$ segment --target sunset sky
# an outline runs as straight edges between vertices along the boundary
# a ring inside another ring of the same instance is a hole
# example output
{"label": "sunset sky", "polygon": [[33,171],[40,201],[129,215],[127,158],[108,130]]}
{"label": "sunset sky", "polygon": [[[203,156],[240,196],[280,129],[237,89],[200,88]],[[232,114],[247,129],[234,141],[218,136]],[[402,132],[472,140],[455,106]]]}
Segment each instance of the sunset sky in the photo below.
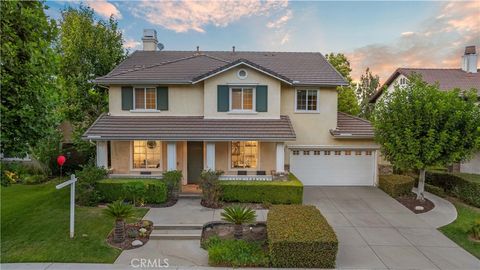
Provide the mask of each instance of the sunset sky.
{"label": "sunset sky", "polygon": [[112,14],[118,19],[120,27],[124,34],[125,46],[130,52],[141,48],[141,36],[143,28],[152,28],[157,30],[159,41],[164,44],[166,50],[193,50],[198,46],[203,50],[230,50],[233,45],[239,50],[282,51],[318,51],[324,54],[332,52],[341,52],[347,55],[353,68],[352,77],[357,80],[367,66],[384,81],[397,67],[416,67],[455,68],[460,67],[460,58],[466,45],[480,45],[480,1],[464,1],[442,2],[435,1],[413,2],[398,1],[394,2],[342,2],[265,1],[249,0],[230,2],[184,1],[180,2],[154,1],[101,1],[78,1],[70,2],[46,1],[50,8],[46,13],[54,19],[60,18],[60,11],[68,6],[77,6],[82,3],[93,8],[99,18],[107,18]]}

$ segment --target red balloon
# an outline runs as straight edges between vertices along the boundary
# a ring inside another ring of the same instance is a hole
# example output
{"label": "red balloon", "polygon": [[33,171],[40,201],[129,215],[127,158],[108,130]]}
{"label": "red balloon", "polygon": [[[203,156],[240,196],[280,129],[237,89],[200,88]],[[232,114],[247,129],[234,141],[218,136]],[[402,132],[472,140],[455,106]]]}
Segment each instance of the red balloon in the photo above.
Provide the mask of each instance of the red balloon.
{"label": "red balloon", "polygon": [[63,166],[64,162],[65,164],[66,158],[66,157],[62,155],[61,155],[57,157],[57,162],[59,166]]}

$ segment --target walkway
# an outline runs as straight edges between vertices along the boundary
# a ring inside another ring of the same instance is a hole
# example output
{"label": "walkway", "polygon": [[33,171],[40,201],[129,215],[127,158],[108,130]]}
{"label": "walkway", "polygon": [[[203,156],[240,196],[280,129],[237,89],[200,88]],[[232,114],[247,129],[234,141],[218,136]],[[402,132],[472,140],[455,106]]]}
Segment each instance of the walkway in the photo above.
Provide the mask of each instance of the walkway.
{"label": "walkway", "polygon": [[[449,201],[428,192],[424,192],[424,196],[428,199],[433,202],[435,206],[432,210],[422,214],[417,214],[420,218],[432,226],[436,228],[440,228],[441,227],[449,224],[456,220],[457,216],[457,212],[455,206]],[[416,192],[416,188],[414,188],[413,191]]]}

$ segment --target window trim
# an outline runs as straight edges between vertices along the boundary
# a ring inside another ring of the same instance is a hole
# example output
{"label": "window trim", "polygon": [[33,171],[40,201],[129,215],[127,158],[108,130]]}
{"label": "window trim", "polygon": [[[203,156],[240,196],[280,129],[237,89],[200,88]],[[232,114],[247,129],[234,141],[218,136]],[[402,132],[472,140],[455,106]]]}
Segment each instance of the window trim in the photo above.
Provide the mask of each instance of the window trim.
{"label": "window trim", "polygon": [[[134,112],[160,112],[160,110],[158,110],[157,89],[155,86],[134,86],[133,89],[133,109],[129,111]],[[143,87],[144,93],[144,103],[146,108],[146,89],[148,88],[152,88],[154,89],[155,97],[155,109],[137,109],[136,106],[136,89],[142,89]]]}
{"label": "window trim", "polygon": [[[256,108],[256,87],[254,86],[242,85],[240,86],[229,86],[229,113],[257,113]],[[234,88],[237,89],[239,88],[242,89],[242,109],[232,109],[232,91]],[[247,109],[248,110],[243,109],[243,90],[245,89],[252,89],[252,108],[251,110]]]}
{"label": "window trim", "polygon": [[[247,78],[248,77],[248,73],[247,70],[242,68],[243,69],[239,69],[237,72],[237,77],[241,80],[243,80]],[[241,72],[243,71],[245,72],[245,76],[241,76],[240,73]]]}
{"label": "window trim", "polygon": [[[319,108],[320,102],[320,89],[316,88],[296,88],[295,91],[294,96],[295,94],[294,101],[294,112],[297,113],[319,113],[320,111],[320,106]],[[317,99],[316,110],[308,110],[308,99],[307,102],[307,106],[305,110],[299,110],[297,106],[298,105],[297,102],[298,91],[305,91],[303,90],[307,90],[307,98],[308,96],[308,90],[313,90],[317,92]]]}
{"label": "window trim", "polygon": [[[228,144],[228,165],[229,171],[257,171],[261,167],[260,165],[261,145],[260,146],[261,142],[260,141],[256,141],[257,143],[257,162],[256,167],[252,168],[233,168],[232,165],[232,153],[231,155],[232,147],[232,142],[237,142],[235,141],[229,141]],[[247,141],[242,141],[245,142]]]}
{"label": "window trim", "polygon": [[[163,171],[163,165],[164,161],[163,154],[163,141],[159,140],[153,140],[155,141],[159,141],[160,143],[160,164],[159,168],[134,168],[133,165],[133,158],[134,142],[135,140],[131,140],[129,143],[130,147],[129,152],[130,152],[129,165],[129,170],[135,172],[149,171],[156,172]],[[136,140],[138,141],[150,141],[148,140]]]}

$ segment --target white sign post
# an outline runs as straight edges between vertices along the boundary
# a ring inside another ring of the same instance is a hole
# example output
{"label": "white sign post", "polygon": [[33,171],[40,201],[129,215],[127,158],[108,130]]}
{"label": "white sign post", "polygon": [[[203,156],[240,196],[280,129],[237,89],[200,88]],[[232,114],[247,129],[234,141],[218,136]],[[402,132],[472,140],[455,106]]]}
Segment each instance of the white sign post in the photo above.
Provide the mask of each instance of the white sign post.
{"label": "white sign post", "polygon": [[75,201],[75,183],[77,179],[74,174],[71,174],[71,179],[60,184],[56,186],[56,189],[60,189],[69,185],[71,186],[70,193],[70,238],[74,238],[74,221]]}

